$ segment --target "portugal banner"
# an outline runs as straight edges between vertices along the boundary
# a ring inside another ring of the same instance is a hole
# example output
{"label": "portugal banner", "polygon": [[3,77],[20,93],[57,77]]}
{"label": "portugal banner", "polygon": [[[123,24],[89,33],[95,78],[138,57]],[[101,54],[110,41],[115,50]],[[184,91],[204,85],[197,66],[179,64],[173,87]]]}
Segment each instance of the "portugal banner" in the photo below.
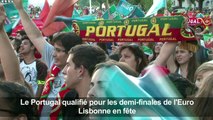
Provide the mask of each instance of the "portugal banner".
{"label": "portugal banner", "polygon": [[73,26],[76,33],[80,36],[81,36],[84,41],[93,42],[153,42],[178,41],[195,40],[195,38],[190,29],[187,29],[183,28],[184,24],[184,18],[181,16],[174,16],[172,17],[163,17],[141,18],[128,19],[120,20],[107,20],[91,21],[85,22],[87,21],[77,21],[73,22]]}

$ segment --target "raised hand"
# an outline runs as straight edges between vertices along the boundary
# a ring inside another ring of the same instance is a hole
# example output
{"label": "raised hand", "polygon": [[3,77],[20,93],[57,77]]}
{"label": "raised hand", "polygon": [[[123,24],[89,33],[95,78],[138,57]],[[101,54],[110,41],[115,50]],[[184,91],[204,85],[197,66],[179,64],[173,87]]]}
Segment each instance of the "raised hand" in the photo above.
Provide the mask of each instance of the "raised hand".
{"label": "raised hand", "polygon": [[13,0],[13,2],[16,8],[19,10],[23,9],[23,5],[22,0]]}

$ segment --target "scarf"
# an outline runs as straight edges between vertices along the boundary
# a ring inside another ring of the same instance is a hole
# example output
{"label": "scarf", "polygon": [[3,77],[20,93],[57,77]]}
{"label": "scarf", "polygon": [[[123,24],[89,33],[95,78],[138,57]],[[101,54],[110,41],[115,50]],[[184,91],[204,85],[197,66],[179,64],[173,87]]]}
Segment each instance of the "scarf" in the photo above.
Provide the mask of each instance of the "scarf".
{"label": "scarf", "polygon": [[[59,68],[54,64],[51,69],[51,70],[46,79],[45,85],[41,95],[40,101],[42,101],[46,100],[53,86],[54,81],[56,77],[57,77],[59,72],[61,71],[60,68]],[[58,120],[60,117],[61,116],[60,113],[62,107],[61,104],[57,105],[55,103],[51,110],[49,118],[51,120]],[[64,83],[61,88],[61,89],[57,95],[55,99],[55,101],[62,101],[67,92],[71,91],[69,90],[71,89],[66,88],[66,86]],[[39,105],[38,108],[39,114],[41,114],[43,108],[43,104]]]}

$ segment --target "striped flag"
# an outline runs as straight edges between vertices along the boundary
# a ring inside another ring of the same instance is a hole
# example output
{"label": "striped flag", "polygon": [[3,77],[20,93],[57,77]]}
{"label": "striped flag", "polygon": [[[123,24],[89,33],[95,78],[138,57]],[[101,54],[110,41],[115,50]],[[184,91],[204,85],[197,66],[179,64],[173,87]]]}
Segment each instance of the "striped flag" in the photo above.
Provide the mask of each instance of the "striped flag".
{"label": "striped flag", "polygon": [[39,18],[42,19],[40,20],[44,22],[46,19],[50,10],[50,6],[49,5],[48,0],[45,0],[44,6],[41,12]]}

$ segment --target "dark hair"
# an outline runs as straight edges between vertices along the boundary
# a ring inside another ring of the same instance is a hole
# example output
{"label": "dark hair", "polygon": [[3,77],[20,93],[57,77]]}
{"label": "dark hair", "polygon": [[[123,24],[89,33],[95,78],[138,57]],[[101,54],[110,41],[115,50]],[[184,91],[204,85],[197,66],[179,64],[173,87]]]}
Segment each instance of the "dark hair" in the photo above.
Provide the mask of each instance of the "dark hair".
{"label": "dark hair", "polygon": [[13,38],[14,44],[17,48],[15,49],[17,53],[18,53],[18,52],[20,48],[20,46],[22,41],[18,39],[15,38],[14,40]]}
{"label": "dark hair", "polygon": [[[159,53],[156,53],[155,51],[155,47],[158,45],[156,44],[160,42],[156,42],[151,49],[152,49],[153,53],[153,57],[151,58],[150,62],[154,61],[157,57],[158,54],[159,56],[160,50]],[[162,42],[163,44],[165,43],[163,42]]]}
{"label": "dark hair", "polygon": [[81,37],[76,34],[77,33],[71,32],[68,32],[64,33],[60,33],[53,38],[53,43],[58,43],[62,45],[65,49],[65,51],[67,54],[69,50],[76,45],[81,44],[82,44],[82,40]]}
{"label": "dark hair", "polygon": [[21,36],[26,35],[26,32],[24,30],[20,30],[15,33],[19,33]]}
{"label": "dark hair", "polygon": [[201,26],[196,26],[195,30],[198,29],[202,30],[201,31],[201,32],[205,29]]}
{"label": "dark hair", "polygon": [[107,48],[107,44],[105,43],[98,42],[97,45],[98,46],[103,49],[106,53],[107,54],[109,54]]}
{"label": "dark hair", "polygon": [[193,53],[193,55],[190,59],[190,61],[188,65],[189,66],[188,69],[188,73],[187,77],[190,81],[194,83],[195,82],[194,79],[194,75],[196,70],[198,66],[198,64],[195,53]]}
{"label": "dark hair", "polygon": [[21,40],[21,41],[26,40],[28,40],[31,46],[35,46],[34,45],[31,41],[27,35],[23,35],[22,39]]}
{"label": "dark hair", "polygon": [[185,98],[190,95],[191,95],[192,91],[195,89],[195,85],[185,78],[180,75],[181,74],[174,73],[170,73],[168,76],[169,78],[175,86],[179,92],[180,92],[183,97],[184,98]]}
{"label": "dark hair", "polygon": [[[155,45],[152,49],[153,53],[153,56],[150,61],[151,62],[155,61],[157,57],[157,53],[155,51]],[[158,52],[158,54],[159,54],[159,53]]]}
{"label": "dark hair", "polygon": [[[27,116],[28,120],[37,120],[36,106],[30,104],[28,105],[21,105],[20,102],[21,99],[30,101],[32,97],[32,95],[30,91],[25,87],[20,84],[17,83],[4,81],[5,82],[0,81],[0,91],[3,93],[1,99],[5,100],[4,101],[4,104],[8,104],[6,105],[9,106],[9,110],[5,110],[3,111],[7,111],[11,113],[15,116],[17,116],[21,114],[25,114]],[[2,108],[0,108],[0,109],[4,109]]]}
{"label": "dark hair", "polygon": [[[136,70],[138,73],[142,73],[140,72],[148,65],[148,61],[143,51],[143,50],[140,49],[139,46],[135,45],[125,45],[121,47],[119,53],[120,55],[121,53],[124,49],[128,49],[134,54],[136,63],[137,63]],[[139,64],[139,60],[141,57],[141,61]]]}
{"label": "dark hair", "polygon": [[70,49],[72,50],[68,51],[70,52],[68,53],[73,55],[73,59],[72,60],[75,65],[76,68],[81,66],[82,64],[88,71],[90,76],[92,76],[92,74],[95,68],[96,64],[101,63],[99,62],[103,62],[105,61],[107,57],[105,52],[100,47],[96,46],[92,46],[84,44],[80,45],[78,45]]}
{"label": "dark hair", "polygon": [[118,54],[111,54],[110,56],[109,54],[109,59],[117,61],[119,61],[120,57],[120,55]]}
{"label": "dark hair", "polygon": [[[194,79],[194,75],[196,70],[198,66],[198,61],[197,61],[195,53],[192,52],[188,50],[188,51],[192,53],[193,55],[190,59],[188,65],[187,72],[188,70],[187,79],[193,83],[195,83]],[[180,65],[175,58],[175,63],[178,67],[179,69]]]}
{"label": "dark hair", "polygon": [[26,40],[28,40],[30,44],[31,47],[34,46],[34,54],[37,50],[36,47],[34,45],[27,35],[23,35],[22,39],[21,40],[21,41]]}

